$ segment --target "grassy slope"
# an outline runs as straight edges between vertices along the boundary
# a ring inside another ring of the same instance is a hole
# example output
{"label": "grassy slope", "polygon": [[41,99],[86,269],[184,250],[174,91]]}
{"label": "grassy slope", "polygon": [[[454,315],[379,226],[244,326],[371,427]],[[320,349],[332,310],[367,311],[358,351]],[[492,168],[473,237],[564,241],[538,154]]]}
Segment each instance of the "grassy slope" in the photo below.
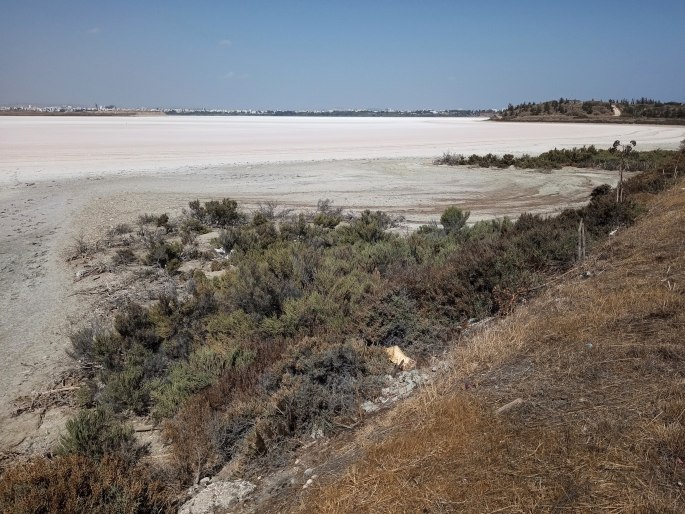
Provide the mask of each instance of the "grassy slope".
{"label": "grassy slope", "polygon": [[[360,458],[339,474],[330,475],[290,508],[303,512],[516,512],[560,510],[684,512],[685,454],[685,344],[682,338],[685,327],[685,194],[682,183],[653,200],[644,220],[607,242],[584,267],[591,278],[570,278],[479,334],[455,351],[455,369],[448,381],[410,400],[381,423],[397,428],[380,442],[367,443]],[[496,416],[494,409],[520,397],[524,402],[520,408]]]}

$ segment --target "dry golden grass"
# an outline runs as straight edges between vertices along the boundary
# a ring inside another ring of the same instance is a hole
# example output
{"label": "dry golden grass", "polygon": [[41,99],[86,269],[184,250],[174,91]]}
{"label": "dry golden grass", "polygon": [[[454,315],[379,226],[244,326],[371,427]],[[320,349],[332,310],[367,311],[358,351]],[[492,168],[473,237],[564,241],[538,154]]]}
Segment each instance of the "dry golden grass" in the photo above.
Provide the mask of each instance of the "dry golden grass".
{"label": "dry golden grass", "polygon": [[[395,425],[394,430],[379,442],[366,442],[360,457],[341,472],[326,476],[291,508],[299,512],[519,512],[544,511],[611,512],[685,512],[685,231],[685,189],[682,184],[654,199],[644,220],[607,242],[582,269],[592,275],[584,280],[577,272],[510,316],[473,336],[454,351],[454,367],[449,379],[411,399],[384,420]],[[497,416],[494,410],[517,398],[524,400],[520,407]]]}
{"label": "dry golden grass", "polygon": [[35,457],[16,464],[2,475],[0,482],[0,512],[8,514],[43,513],[83,513],[122,514],[175,512],[175,493],[166,481],[144,465],[132,465],[117,456],[105,456],[100,462],[78,454],[51,458]]}

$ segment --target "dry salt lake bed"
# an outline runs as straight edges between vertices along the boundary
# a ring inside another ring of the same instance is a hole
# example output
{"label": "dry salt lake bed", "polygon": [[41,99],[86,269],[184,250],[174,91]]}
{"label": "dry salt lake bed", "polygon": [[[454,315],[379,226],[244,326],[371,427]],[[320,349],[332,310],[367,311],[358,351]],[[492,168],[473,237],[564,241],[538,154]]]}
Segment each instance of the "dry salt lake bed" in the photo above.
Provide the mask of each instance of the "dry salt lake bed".
{"label": "dry salt lake bed", "polygon": [[472,211],[472,220],[531,212],[551,213],[584,202],[595,185],[616,182],[615,172],[569,169],[546,172],[538,170],[490,170],[433,166],[431,161],[445,152],[536,154],[549,149],[588,145],[607,147],[615,140],[637,140],[639,149],[675,149],[685,136],[684,127],[629,125],[522,123],[497,123],[480,119],[434,118],[139,117],[113,118],[47,117],[7,117],[0,117],[0,363],[0,451],[17,447],[28,433],[54,430],[50,412],[11,417],[13,399],[43,389],[69,364],[65,354],[71,322],[88,317],[89,299],[74,295],[73,273],[64,260],[77,235],[96,240],[111,225],[134,221],[141,212],[177,214],[192,199],[232,197],[249,209],[269,200],[284,207],[310,208],[325,197],[347,210],[380,209],[406,217],[409,226],[435,219],[449,205],[456,204]]}

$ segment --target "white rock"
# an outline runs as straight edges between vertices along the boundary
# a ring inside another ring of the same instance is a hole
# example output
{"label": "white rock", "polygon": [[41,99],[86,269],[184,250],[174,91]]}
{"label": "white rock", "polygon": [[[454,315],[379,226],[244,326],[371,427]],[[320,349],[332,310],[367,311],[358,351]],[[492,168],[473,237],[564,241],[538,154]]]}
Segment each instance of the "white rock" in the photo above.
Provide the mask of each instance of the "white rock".
{"label": "white rock", "polygon": [[193,498],[181,506],[179,510],[179,514],[210,514],[220,509],[225,509],[236,503],[243,501],[253,492],[256,487],[254,484],[244,480],[235,480],[231,481],[222,481],[210,483],[206,488],[201,491]]}
{"label": "white rock", "polygon": [[378,405],[371,401],[367,400],[368,401],[363,402],[361,406],[362,410],[367,413],[370,413],[378,411],[380,407]]}

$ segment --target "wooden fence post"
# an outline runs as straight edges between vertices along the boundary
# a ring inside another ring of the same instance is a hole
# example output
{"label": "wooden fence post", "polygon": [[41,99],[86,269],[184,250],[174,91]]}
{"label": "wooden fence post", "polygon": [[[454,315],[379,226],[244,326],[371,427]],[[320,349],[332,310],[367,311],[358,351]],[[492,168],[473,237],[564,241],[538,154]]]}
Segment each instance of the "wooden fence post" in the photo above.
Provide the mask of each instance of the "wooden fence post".
{"label": "wooden fence post", "polygon": [[583,262],[585,258],[586,254],[586,246],[585,231],[584,222],[582,218],[581,218],[578,229],[578,241],[577,252],[578,262]]}

